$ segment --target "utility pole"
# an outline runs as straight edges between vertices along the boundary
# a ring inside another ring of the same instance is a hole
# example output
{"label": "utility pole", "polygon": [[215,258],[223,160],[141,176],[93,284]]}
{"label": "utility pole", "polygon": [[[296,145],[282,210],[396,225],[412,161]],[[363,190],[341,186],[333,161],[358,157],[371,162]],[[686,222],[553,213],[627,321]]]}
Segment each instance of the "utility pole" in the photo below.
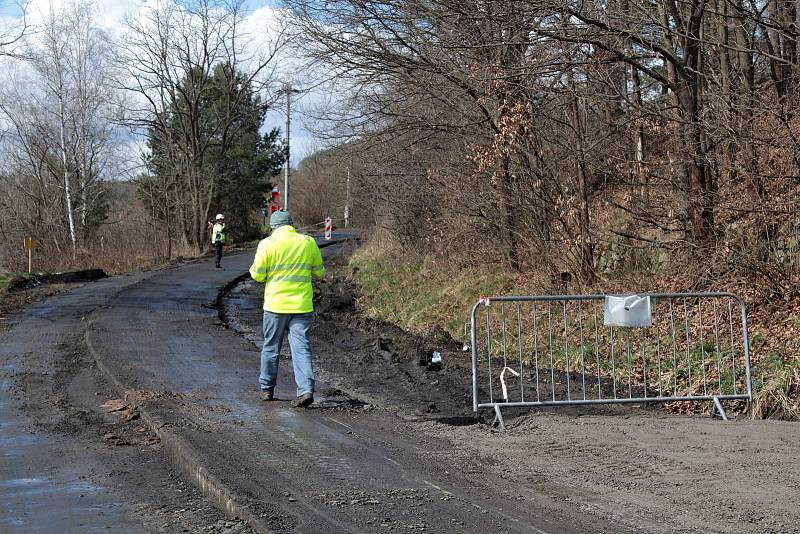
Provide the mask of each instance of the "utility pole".
{"label": "utility pole", "polygon": [[284,170],[283,210],[289,211],[289,186],[290,164],[290,121],[291,99],[291,94],[296,94],[302,92],[296,89],[293,89],[290,83],[286,82],[280,92],[286,95],[286,160]]}
{"label": "utility pole", "polygon": [[351,156],[347,169],[346,190],[346,203],[344,213],[344,225],[346,229],[350,226],[351,210],[351,178],[352,160]]}

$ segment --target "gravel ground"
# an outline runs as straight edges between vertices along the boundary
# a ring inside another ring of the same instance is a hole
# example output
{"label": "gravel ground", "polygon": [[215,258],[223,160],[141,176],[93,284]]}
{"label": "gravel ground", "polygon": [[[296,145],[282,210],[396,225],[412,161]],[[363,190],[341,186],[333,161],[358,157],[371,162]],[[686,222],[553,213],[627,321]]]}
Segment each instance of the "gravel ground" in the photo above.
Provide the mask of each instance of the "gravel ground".
{"label": "gravel ground", "polygon": [[501,473],[511,482],[530,485],[577,503],[582,510],[650,532],[800,532],[800,447],[800,425],[775,421],[738,421],[724,422],[707,418],[640,413],[634,408],[603,414],[538,412],[517,418],[503,434],[482,426],[454,427],[426,424],[423,431],[449,441],[454,460],[477,465],[493,473]]}

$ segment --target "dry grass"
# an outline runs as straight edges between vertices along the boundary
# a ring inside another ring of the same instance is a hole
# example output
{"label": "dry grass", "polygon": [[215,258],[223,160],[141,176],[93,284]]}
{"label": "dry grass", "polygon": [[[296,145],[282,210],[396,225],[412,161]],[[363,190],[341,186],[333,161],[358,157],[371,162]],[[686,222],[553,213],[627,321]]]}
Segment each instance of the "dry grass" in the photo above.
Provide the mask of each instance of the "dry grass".
{"label": "dry grass", "polygon": [[457,271],[440,259],[426,258],[408,251],[390,240],[377,238],[370,241],[355,253],[350,262],[354,281],[361,287],[363,295],[359,300],[359,306],[372,318],[392,322],[412,332],[424,335],[443,328],[455,339],[463,339],[464,309],[468,310],[480,295],[501,292],[511,286],[513,278],[506,273],[486,267],[467,271]]}
{"label": "dry grass", "polygon": [[[197,251],[181,246],[173,241],[170,255],[165,228],[151,222],[138,204],[134,203],[112,213],[108,223],[102,225],[79,245],[74,254],[69,245],[46,236],[36,236],[40,243],[33,253],[33,271],[38,272],[60,272],[92,268],[100,268],[111,274],[128,272],[160,264],[178,257],[193,257],[197,255]],[[3,269],[12,273],[27,272],[27,253],[20,248],[10,246],[0,251],[0,277]]]}
{"label": "dry grass", "polygon": [[751,418],[757,419],[800,420],[800,359],[795,358],[794,362],[779,370],[773,376],[768,379],[761,390],[755,393],[750,412]]}

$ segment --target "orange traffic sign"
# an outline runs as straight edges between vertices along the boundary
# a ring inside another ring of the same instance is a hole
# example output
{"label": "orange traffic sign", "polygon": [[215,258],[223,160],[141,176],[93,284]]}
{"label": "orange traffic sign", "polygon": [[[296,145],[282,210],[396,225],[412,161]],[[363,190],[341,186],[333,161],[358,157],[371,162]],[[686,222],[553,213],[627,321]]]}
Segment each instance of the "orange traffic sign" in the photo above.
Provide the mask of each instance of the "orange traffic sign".
{"label": "orange traffic sign", "polygon": [[23,242],[24,246],[25,249],[30,250],[37,248],[38,242],[35,238],[31,237],[25,237]]}

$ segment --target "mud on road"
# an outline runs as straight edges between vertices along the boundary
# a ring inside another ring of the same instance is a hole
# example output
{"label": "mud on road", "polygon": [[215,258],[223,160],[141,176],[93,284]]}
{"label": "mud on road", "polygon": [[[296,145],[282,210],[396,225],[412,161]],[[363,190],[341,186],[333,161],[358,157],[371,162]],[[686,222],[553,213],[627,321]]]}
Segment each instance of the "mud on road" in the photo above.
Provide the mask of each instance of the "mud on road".
{"label": "mud on road", "polygon": [[112,411],[107,402],[117,396],[86,349],[83,337],[88,317],[117,287],[136,282],[147,275],[140,274],[83,286],[50,284],[7,295],[0,306],[0,451],[0,532],[162,532],[249,532],[243,522],[231,520],[205,500],[200,491],[185,480],[166,457],[157,437],[142,423],[134,406],[117,399],[124,409]]}
{"label": "mud on road", "polygon": [[[788,422],[737,420],[726,423],[709,417],[669,415],[651,407],[617,406],[520,412],[510,418],[507,432],[499,432],[471,417],[471,374],[458,359],[459,342],[417,338],[395,326],[367,319],[356,308],[357,289],[348,281],[346,262],[340,257],[326,262],[330,272],[317,288],[317,314],[313,331],[315,366],[328,383],[334,384],[356,402],[390,410],[399,415],[410,432],[430,436],[448,444],[440,450],[431,452],[444,464],[454,466],[476,478],[505,480],[508,499],[524,498],[530,492],[553,502],[569,503],[587,517],[597,517],[640,532],[800,532],[800,425]],[[261,286],[245,281],[231,289],[224,300],[229,325],[260,344]],[[439,370],[426,364],[431,350],[445,350],[444,366]]]}
{"label": "mud on road", "polygon": [[[593,518],[575,517],[573,507],[560,502],[544,502],[523,488],[508,490],[499,477],[476,478],[439,455],[446,443],[434,437],[418,435],[409,422],[395,416],[393,411],[319,380],[317,402],[307,410],[293,410],[289,405],[295,392],[290,365],[281,365],[275,401],[261,402],[258,395],[258,349],[248,340],[224,327],[214,306],[219,288],[248,268],[252,254],[227,256],[223,273],[205,263],[182,266],[112,294],[106,306],[93,312],[86,338],[88,347],[121,390],[127,388],[187,477],[204,486],[209,499],[246,514],[248,523],[259,532],[373,532],[406,531],[429,532],[585,532],[589,527],[598,532],[620,532],[621,528]],[[339,358],[350,358],[348,353],[339,352]]]}
{"label": "mud on road", "polygon": [[[356,288],[334,268],[334,272],[315,286],[315,316],[312,330],[315,368],[324,381],[335,389],[325,396],[338,392],[337,397],[347,397],[351,406],[378,407],[392,411],[403,420],[437,420],[446,424],[475,424],[479,422],[471,410],[470,374],[467,369],[446,358],[440,366],[431,362],[432,351],[456,354],[461,345],[451,339],[424,339],[411,335],[394,325],[366,319],[355,307]],[[231,328],[244,335],[260,348],[262,340],[260,331],[262,314],[260,297],[263,286],[250,280],[243,280],[226,294],[223,300],[225,322]]]}

